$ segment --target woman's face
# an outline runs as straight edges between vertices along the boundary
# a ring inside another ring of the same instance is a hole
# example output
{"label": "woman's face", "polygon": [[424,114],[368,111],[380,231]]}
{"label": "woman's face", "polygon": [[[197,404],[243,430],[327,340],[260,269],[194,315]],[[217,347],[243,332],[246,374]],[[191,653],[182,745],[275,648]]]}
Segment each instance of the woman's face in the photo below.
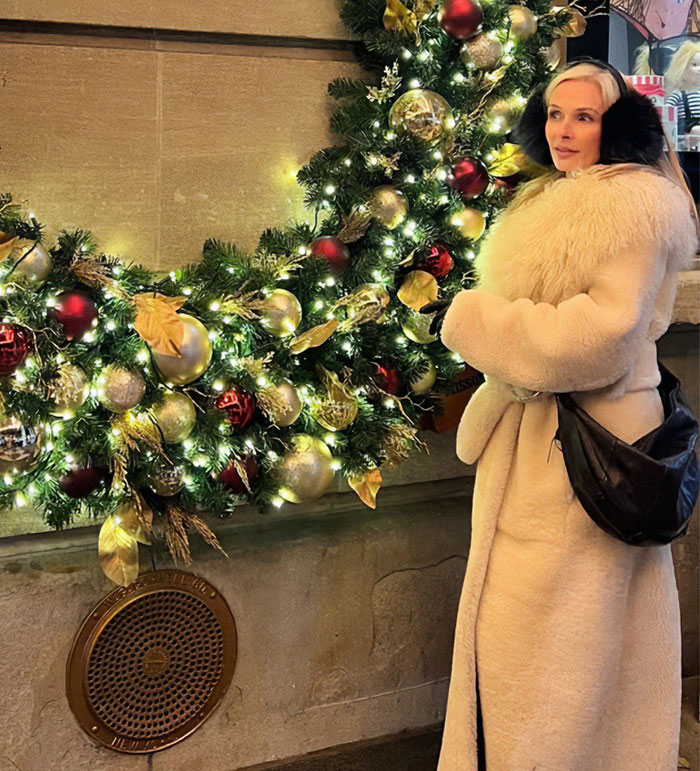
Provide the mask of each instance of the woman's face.
{"label": "woman's face", "polygon": [[600,161],[600,153],[603,107],[601,90],[597,83],[578,79],[561,82],[552,92],[548,106],[545,132],[555,167],[561,171],[585,168]]}

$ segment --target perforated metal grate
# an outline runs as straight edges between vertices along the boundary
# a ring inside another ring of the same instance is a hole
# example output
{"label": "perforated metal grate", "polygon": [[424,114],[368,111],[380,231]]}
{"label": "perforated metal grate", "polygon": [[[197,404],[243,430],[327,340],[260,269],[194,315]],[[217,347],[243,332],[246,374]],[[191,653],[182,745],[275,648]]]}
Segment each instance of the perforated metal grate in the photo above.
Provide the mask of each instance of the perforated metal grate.
{"label": "perforated metal grate", "polygon": [[[201,578],[181,571],[157,571],[144,575],[129,587],[117,590],[107,597],[86,620],[76,638],[68,666],[68,691],[72,709],[85,730],[100,741],[118,750],[129,752],[148,752],[168,746],[192,732],[211,712],[227,688],[235,665],[236,647],[235,626],[228,607],[216,590]],[[162,585],[174,577],[180,585],[176,588]],[[116,594],[116,603],[109,601]]]}

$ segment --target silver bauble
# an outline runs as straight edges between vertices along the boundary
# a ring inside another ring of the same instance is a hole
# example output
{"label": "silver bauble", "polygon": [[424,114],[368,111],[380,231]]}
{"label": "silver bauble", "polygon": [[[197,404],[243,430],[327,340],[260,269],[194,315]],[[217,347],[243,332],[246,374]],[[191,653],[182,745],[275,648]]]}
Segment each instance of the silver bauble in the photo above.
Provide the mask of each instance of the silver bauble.
{"label": "silver bauble", "polygon": [[317,499],[325,493],[332,481],[334,476],[331,453],[327,446],[322,440],[307,434],[297,434],[292,439],[292,447],[284,456],[279,469],[280,488],[279,495],[285,500],[295,503],[306,503]]}
{"label": "silver bauble", "polygon": [[25,425],[15,418],[3,418],[0,424],[0,473],[5,473],[13,471],[28,471],[38,462],[41,450],[41,434],[37,428]]}
{"label": "silver bauble", "polygon": [[460,50],[460,56],[465,66],[473,65],[478,70],[488,71],[495,68],[503,55],[503,47],[499,40],[493,38],[486,34],[480,34],[474,38],[465,41]]}
{"label": "silver bauble", "polygon": [[164,395],[163,400],[153,408],[154,416],[163,435],[163,441],[167,444],[174,444],[182,442],[189,436],[196,422],[196,413],[194,404],[188,395],[177,392],[169,392]]}
{"label": "silver bauble", "polygon": [[83,405],[89,394],[89,382],[84,371],[76,365],[66,364],[60,367],[56,377],[49,385],[50,397],[53,403],[51,411],[54,415],[72,414]]}
{"label": "silver bauble", "polygon": [[280,427],[286,427],[292,425],[300,415],[302,408],[302,403],[296,388],[290,381],[285,380],[273,388],[279,395],[284,402],[285,408],[276,413],[272,416],[273,422]]}
{"label": "silver bauble", "polygon": [[129,369],[115,365],[110,365],[101,372],[98,381],[98,399],[105,408],[116,413],[124,412],[136,406],[141,400],[145,392],[145,381],[139,370]]}
{"label": "silver bauble", "polygon": [[184,486],[183,470],[178,466],[174,466],[160,462],[155,465],[148,474],[147,478],[149,486],[157,495],[164,497],[168,497],[176,495]]}
{"label": "silver bauble", "polygon": [[411,391],[417,394],[423,394],[429,392],[436,381],[437,373],[436,367],[431,360],[430,362],[427,371],[416,379],[410,381],[409,386]]}
{"label": "silver bauble", "polygon": [[274,336],[280,338],[294,333],[299,325],[302,314],[301,306],[295,295],[285,289],[276,289],[264,298],[264,307],[260,310],[262,326]]}
{"label": "silver bauble", "polygon": [[51,272],[52,262],[49,253],[41,242],[27,239],[19,239],[15,244],[11,257],[15,266],[10,275],[10,279],[14,277],[22,276],[29,282],[36,285],[43,283]]}
{"label": "silver bauble", "polygon": [[212,347],[206,327],[197,319],[186,314],[178,314],[184,323],[185,328],[183,341],[180,347],[180,356],[173,356],[152,351],[153,361],[163,380],[176,385],[185,385],[195,380],[202,375],[209,365],[212,355]]}

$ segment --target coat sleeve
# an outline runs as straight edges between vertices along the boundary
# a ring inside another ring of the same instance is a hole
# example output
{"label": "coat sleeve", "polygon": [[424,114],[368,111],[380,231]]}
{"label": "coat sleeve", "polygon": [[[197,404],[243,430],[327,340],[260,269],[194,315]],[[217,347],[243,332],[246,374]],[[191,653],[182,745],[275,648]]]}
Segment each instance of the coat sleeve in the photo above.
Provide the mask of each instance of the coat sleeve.
{"label": "coat sleeve", "polygon": [[513,385],[546,392],[562,392],[592,390],[614,383],[632,368],[653,317],[655,300],[662,284],[666,268],[665,249],[660,249],[657,241],[629,248],[611,255],[598,269],[586,292],[579,293],[556,305],[521,298],[511,301],[482,289],[463,290],[456,295],[444,319],[441,336],[444,344],[477,369]]}

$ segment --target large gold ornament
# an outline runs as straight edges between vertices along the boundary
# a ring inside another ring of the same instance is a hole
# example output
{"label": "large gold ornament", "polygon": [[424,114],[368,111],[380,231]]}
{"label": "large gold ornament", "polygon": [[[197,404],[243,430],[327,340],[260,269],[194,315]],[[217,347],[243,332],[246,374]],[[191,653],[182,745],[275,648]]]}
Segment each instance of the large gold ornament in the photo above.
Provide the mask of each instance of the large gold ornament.
{"label": "large gold ornament", "polygon": [[436,278],[430,273],[422,270],[414,270],[407,274],[400,288],[397,293],[399,300],[414,311],[418,311],[429,302],[437,300],[438,292],[438,286]]}
{"label": "large gold ornament", "polygon": [[294,333],[299,325],[302,314],[301,306],[295,295],[285,289],[276,289],[266,296],[261,305],[260,311],[261,315],[261,325],[274,336],[280,338]]}
{"label": "large gold ornament", "polygon": [[406,92],[397,99],[391,108],[389,118],[392,127],[400,131],[406,131],[423,140],[432,143],[438,141],[454,124],[450,105],[441,95],[433,91],[418,88]]}
{"label": "large gold ornament", "polygon": [[47,250],[41,242],[27,239],[19,239],[15,242],[12,254],[14,266],[9,278],[23,276],[30,284],[38,285],[44,282],[52,270],[52,262]]}
{"label": "large gold ornament", "polygon": [[34,467],[39,459],[41,448],[41,434],[37,428],[22,424],[17,418],[11,417],[2,419],[0,426],[0,472],[4,473],[14,471],[27,471]]}
{"label": "large gold ornament", "polygon": [[524,5],[514,4],[509,6],[508,10],[511,22],[510,31],[510,35],[520,40],[525,40],[537,31],[537,22],[532,11]]}
{"label": "large gold ornament", "polygon": [[521,112],[520,108],[513,102],[506,98],[499,98],[489,105],[485,111],[484,116],[488,124],[488,129],[492,134],[501,135],[508,133],[514,126]]}
{"label": "large gold ornament", "polygon": [[102,371],[98,379],[98,399],[105,408],[116,413],[124,412],[136,406],[141,400],[145,392],[145,381],[139,370],[129,369],[115,365],[110,365]]}
{"label": "large gold ornament", "polygon": [[326,392],[313,406],[312,411],[313,416],[319,424],[331,431],[339,431],[348,427],[357,416],[358,408],[357,397],[352,389],[341,383],[336,373],[327,371],[322,369],[321,376]]}
{"label": "large gold ornament", "polygon": [[433,362],[429,361],[428,368],[424,374],[410,381],[409,386],[411,391],[417,394],[423,394],[428,392],[433,386],[437,377],[437,371]]}
{"label": "large gold ornament", "polygon": [[483,212],[473,207],[465,207],[459,211],[453,214],[450,219],[450,223],[459,230],[460,234],[466,238],[476,241],[480,238],[485,229],[486,222],[485,217]]}
{"label": "large gold ornament", "polygon": [[465,66],[473,65],[476,69],[487,71],[493,70],[499,62],[503,54],[503,47],[500,41],[496,38],[491,37],[487,34],[482,33],[473,38],[466,40],[463,44],[460,51],[460,56]]}
{"label": "large gold ornament", "polygon": [[162,401],[153,408],[154,416],[163,435],[163,441],[167,444],[174,444],[182,442],[189,436],[196,422],[196,415],[195,406],[188,395],[178,392],[168,392],[164,396]]}
{"label": "large gold ornament", "polygon": [[292,425],[300,415],[302,408],[302,403],[296,388],[290,381],[286,380],[273,387],[275,391],[279,396],[281,405],[283,403],[283,408],[277,410],[271,416],[272,421],[278,426],[285,427]]}
{"label": "large gold ornament", "polygon": [[402,330],[407,337],[414,342],[422,344],[426,344],[437,340],[437,336],[430,334],[429,328],[435,314],[425,314],[409,311],[401,322]]}
{"label": "large gold ornament", "polygon": [[285,454],[279,468],[280,489],[278,494],[285,500],[295,503],[306,503],[317,499],[325,493],[334,478],[333,460],[330,450],[322,440],[307,434],[296,434],[292,439],[292,448]]}
{"label": "large gold ornament", "polygon": [[153,361],[164,381],[177,385],[185,385],[195,380],[202,375],[209,365],[212,355],[212,347],[206,327],[197,319],[186,314],[178,314],[180,319],[184,322],[184,334],[182,343],[180,347],[180,356],[169,355],[152,351]]}
{"label": "large gold ornament", "polygon": [[402,192],[389,185],[383,185],[376,188],[373,192],[370,206],[373,216],[385,227],[389,229],[395,229],[405,220],[408,209],[408,203],[406,198]]}
{"label": "large gold ornament", "polygon": [[49,384],[49,397],[53,404],[51,411],[54,415],[72,414],[83,405],[89,394],[89,383],[85,373],[78,365],[64,364],[59,370],[56,376]]}
{"label": "large gold ornament", "polygon": [[569,22],[562,28],[562,31],[566,37],[574,38],[582,36],[585,33],[587,25],[587,21],[580,11],[568,7],[567,10],[571,15]]}
{"label": "large gold ornament", "polygon": [[155,463],[149,472],[147,477],[149,486],[157,495],[164,497],[170,497],[176,495],[184,487],[183,471],[179,466],[171,465],[161,461]]}

